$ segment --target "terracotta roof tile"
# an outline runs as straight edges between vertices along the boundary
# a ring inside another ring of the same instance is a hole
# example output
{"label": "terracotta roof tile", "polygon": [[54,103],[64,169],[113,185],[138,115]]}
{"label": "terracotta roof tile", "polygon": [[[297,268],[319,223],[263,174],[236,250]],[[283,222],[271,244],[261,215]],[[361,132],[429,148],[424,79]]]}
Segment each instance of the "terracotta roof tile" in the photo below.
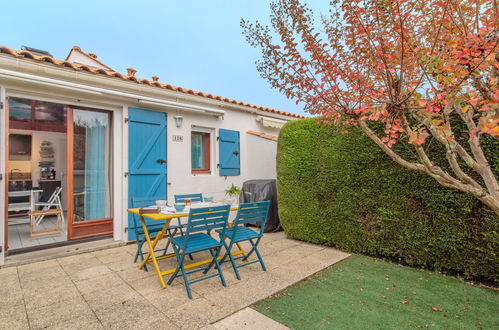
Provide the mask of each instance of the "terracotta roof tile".
{"label": "terracotta roof tile", "polygon": [[[35,55],[28,51],[18,51],[4,46],[0,46],[0,54],[6,54],[20,58],[26,58],[42,62],[50,63],[58,66],[70,68],[77,71],[84,71],[92,73],[104,75],[108,77],[115,77],[124,80],[133,81],[140,84],[166,89],[183,93],[195,95],[234,104],[252,108],[268,112],[296,118],[307,118],[304,116],[256,105],[219,96],[190,89],[185,89],[181,87],[168,84],[163,84],[154,79],[157,76],[154,77],[152,82],[146,79],[138,79],[132,75],[124,75],[115,71],[106,65],[102,63],[88,54],[82,51],[80,47],[75,46],[71,49],[81,53],[98,62],[110,70],[106,70],[99,68],[91,68],[85,65],[77,64],[68,62],[69,54],[66,60],[60,60],[45,56],[41,56]],[[276,142],[277,137],[270,138]]]}
{"label": "terracotta roof tile", "polygon": [[128,76],[133,77],[134,77],[137,71],[136,69],[132,68],[128,68],[126,69],[127,71]]}

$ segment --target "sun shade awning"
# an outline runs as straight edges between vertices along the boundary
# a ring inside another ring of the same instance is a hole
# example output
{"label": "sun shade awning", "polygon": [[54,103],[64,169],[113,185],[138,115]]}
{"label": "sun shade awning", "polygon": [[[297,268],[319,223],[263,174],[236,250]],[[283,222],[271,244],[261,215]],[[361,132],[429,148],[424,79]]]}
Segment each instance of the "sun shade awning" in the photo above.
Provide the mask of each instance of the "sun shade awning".
{"label": "sun shade awning", "polygon": [[262,116],[258,116],[256,120],[264,127],[276,128],[279,129],[283,127],[283,126],[287,121],[271,118]]}

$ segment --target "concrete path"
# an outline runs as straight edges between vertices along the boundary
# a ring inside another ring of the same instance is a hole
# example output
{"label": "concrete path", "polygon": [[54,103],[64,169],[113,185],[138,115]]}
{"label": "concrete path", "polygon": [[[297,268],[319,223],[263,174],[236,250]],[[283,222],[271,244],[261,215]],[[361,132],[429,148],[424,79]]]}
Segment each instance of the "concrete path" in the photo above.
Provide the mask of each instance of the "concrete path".
{"label": "concrete path", "polygon": [[251,308],[247,307],[248,308],[243,309],[228,317],[208,326],[201,329],[204,330],[227,330],[231,329],[246,330],[285,330],[290,329],[266,316]]}
{"label": "concrete path", "polygon": [[[54,259],[15,267],[0,268],[0,329],[128,329],[135,328],[178,329],[197,329],[210,325],[315,273],[349,256],[350,255],[338,250],[288,239],[281,233],[266,234],[259,246],[269,271],[263,272],[257,263],[240,269],[242,280],[238,282],[228,262],[222,266],[228,286],[224,288],[217,277],[191,285],[194,299],[189,300],[182,282],[178,279],[165,289],[161,289],[156,275],[151,266],[149,272],[140,271],[133,262],[136,244]],[[161,260],[162,269],[174,268],[174,259]],[[195,256],[198,261],[208,256],[199,254]]]}

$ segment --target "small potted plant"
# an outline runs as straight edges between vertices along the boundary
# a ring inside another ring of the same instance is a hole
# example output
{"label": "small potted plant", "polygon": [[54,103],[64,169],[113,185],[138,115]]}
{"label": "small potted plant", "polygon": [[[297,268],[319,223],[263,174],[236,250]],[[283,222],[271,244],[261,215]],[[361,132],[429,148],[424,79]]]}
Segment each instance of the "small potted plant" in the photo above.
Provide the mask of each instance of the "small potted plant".
{"label": "small potted plant", "polygon": [[226,198],[226,202],[231,205],[237,203],[239,195],[243,192],[239,187],[233,184],[232,184],[230,188],[226,189],[225,192],[226,196],[229,196]]}

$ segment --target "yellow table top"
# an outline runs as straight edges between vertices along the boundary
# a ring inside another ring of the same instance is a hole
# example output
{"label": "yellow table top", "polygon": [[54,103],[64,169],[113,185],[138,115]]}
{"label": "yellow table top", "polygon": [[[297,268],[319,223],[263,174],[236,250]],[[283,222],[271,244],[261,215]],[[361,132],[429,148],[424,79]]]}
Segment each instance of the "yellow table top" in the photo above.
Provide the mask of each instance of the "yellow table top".
{"label": "yellow table top", "polygon": [[[185,217],[189,216],[189,213],[177,213],[173,214],[155,213],[147,213],[141,215],[145,217],[152,220],[158,220],[156,221],[164,220],[168,220],[181,217]],[[127,209],[128,212],[139,215],[139,209],[141,208],[134,208],[130,209]],[[230,210],[233,211],[239,210],[237,204],[236,206],[232,206]]]}

